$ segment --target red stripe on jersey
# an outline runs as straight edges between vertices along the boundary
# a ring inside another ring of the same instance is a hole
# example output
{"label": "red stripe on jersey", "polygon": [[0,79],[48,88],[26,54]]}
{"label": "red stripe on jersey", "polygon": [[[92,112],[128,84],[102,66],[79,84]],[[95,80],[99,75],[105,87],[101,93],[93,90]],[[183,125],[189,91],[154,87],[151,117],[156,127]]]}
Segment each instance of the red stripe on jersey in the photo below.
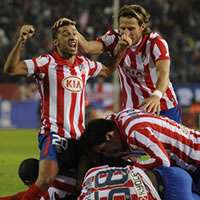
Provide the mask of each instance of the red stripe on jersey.
{"label": "red stripe on jersey", "polygon": [[[168,98],[172,101],[173,101],[173,105],[176,106],[177,104],[175,99],[170,89],[168,88],[166,92]],[[167,105],[166,106],[167,108]]]}
{"label": "red stripe on jersey", "polygon": [[178,157],[185,162],[189,164],[191,164],[195,166],[198,166],[199,168],[200,164],[200,160],[197,160],[192,158],[182,151],[176,147],[172,146],[171,144],[165,143],[164,144],[167,149],[171,149],[169,150],[176,155],[178,156],[176,157]]}
{"label": "red stripe on jersey", "polygon": [[[71,96],[71,104],[69,114],[69,118],[70,124],[69,122],[70,126],[70,134],[72,138],[76,139],[76,133],[74,125],[74,118],[75,110],[77,95],[76,93],[72,93]],[[73,74],[71,75],[76,75],[76,71],[75,73],[74,67],[71,72]]]}
{"label": "red stripe on jersey", "polygon": [[[144,98],[149,97],[149,93],[145,90],[143,85],[141,85],[141,84],[136,78],[132,77],[133,81],[137,84],[138,84]],[[136,56],[134,52],[132,51],[131,50],[129,56],[131,59],[131,66],[135,66],[136,70],[137,69],[136,60],[136,58],[135,60]],[[133,82],[132,84],[134,85]]]}
{"label": "red stripe on jersey", "polygon": [[[78,126],[81,133],[83,133],[84,129],[83,122],[84,124],[83,119],[83,111],[81,106],[83,103],[83,98],[85,98],[85,92],[84,94],[85,89],[85,85],[83,88],[81,97],[80,102],[80,112]],[[84,84],[85,81],[85,77],[86,79],[85,75],[82,75],[82,80]]]}
{"label": "red stripe on jersey", "polygon": [[57,70],[56,74],[57,78],[57,115],[56,113],[57,117],[57,120],[58,132],[61,137],[64,137],[64,131],[63,127],[64,117],[64,113],[65,111],[63,110],[64,106],[64,89],[62,85],[62,83],[63,82],[59,81],[64,79],[64,66],[60,66],[58,65],[56,66],[60,68],[61,69],[63,70]]}
{"label": "red stripe on jersey", "polygon": [[167,104],[165,99],[161,98],[160,101],[160,109],[163,110],[167,110],[168,109]]}
{"label": "red stripe on jersey", "polygon": [[158,36],[155,40],[154,46],[156,44],[159,49],[161,54],[158,60],[170,59],[169,58],[169,56],[166,48],[161,40],[160,36],[159,38]]}
{"label": "red stripe on jersey", "polygon": [[[149,69],[148,65],[144,65],[145,82],[147,86],[148,84],[148,87],[151,91],[152,93],[154,91],[155,87],[151,78],[150,70]],[[147,98],[149,96],[148,94]]]}

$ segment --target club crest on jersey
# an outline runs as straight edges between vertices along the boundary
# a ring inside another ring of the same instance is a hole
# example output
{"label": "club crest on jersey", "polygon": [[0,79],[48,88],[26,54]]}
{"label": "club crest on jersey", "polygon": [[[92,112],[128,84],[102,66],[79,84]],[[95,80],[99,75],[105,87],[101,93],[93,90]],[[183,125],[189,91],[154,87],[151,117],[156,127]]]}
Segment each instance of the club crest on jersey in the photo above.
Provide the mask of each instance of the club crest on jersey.
{"label": "club crest on jersey", "polygon": [[68,90],[72,92],[80,92],[82,90],[83,84],[81,79],[75,76],[67,76],[69,77],[65,77],[62,81],[62,84],[63,88]]}

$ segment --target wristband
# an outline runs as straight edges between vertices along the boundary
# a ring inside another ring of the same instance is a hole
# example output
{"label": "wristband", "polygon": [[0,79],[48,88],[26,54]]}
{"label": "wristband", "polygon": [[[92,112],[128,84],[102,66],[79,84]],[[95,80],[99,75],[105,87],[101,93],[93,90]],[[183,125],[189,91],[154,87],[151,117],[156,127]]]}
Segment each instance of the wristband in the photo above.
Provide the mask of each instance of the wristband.
{"label": "wristband", "polygon": [[160,98],[159,99],[163,98],[162,97],[162,92],[160,90],[156,90],[151,94],[154,95],[155,95]]}

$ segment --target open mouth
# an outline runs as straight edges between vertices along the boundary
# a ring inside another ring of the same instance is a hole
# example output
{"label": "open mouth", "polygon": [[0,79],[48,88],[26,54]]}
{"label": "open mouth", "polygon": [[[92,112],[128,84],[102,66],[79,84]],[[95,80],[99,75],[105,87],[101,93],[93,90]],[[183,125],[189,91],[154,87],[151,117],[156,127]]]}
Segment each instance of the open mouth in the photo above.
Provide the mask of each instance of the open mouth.
{"label": "open mouth", "polygon": [[68,44],[70,48],[76,48],[77,44],[77,42],[75,41],[69,41]]}

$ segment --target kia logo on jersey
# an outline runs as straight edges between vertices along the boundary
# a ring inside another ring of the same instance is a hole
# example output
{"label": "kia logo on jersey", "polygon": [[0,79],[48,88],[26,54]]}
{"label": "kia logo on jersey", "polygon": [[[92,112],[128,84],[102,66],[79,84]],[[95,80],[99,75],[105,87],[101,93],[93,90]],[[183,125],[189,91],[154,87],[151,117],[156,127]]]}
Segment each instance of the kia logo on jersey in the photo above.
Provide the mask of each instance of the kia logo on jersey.
{"label": "kia logo on jersey", "polygon": [[63,88],[64,88],[72,92],[80,92],[82,89],[83,84],[82,86],[82,80],[79,78],[75,76],[67,76],[69,77],[66,77],[62,80],[62,84]]}

